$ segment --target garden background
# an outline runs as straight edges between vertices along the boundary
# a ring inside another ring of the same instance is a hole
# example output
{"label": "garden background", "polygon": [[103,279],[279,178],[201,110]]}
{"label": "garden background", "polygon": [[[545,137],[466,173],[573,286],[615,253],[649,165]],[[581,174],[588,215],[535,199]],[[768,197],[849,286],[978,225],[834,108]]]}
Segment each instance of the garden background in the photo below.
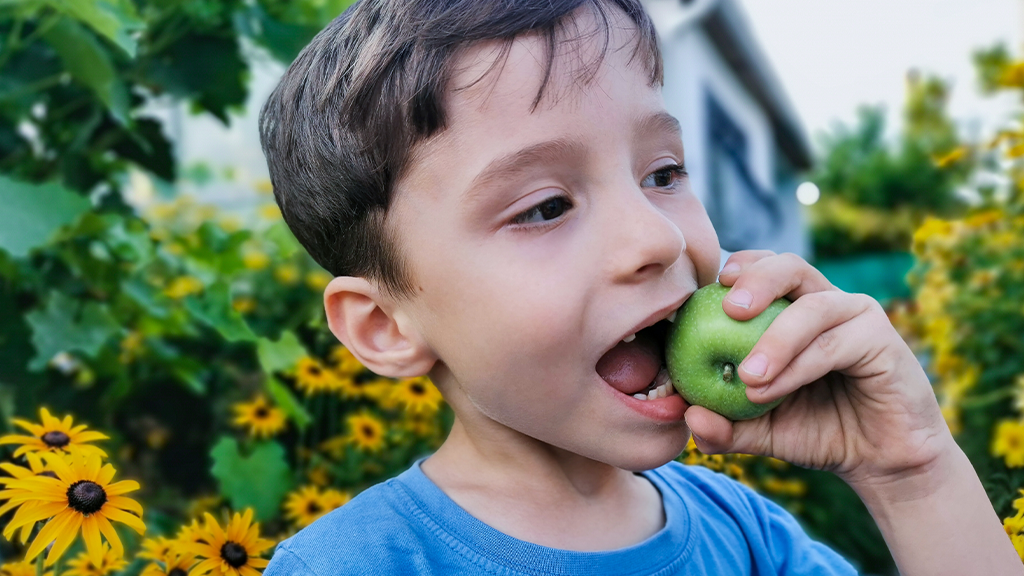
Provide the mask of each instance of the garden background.
{"label": "garden background", "polygon": [[[250,75],[245,50],[255,47],[286,64],[347,0],[96,1],[4,0],[0,3],[0,425],[3,462],[1,576],[55,573],[65,575],[224,573],[252,575],[261,571],[274,543],[438,447],[453,417],[428,379],[384,379],[365,370],[328,332],[320,295],[330,276],[307,257],[280,218],[268,184],[254,186],[262,201],[243,217],[182,192],[201,187],[209,172],[177,162],[162,119],[146,112],[153,99],[174,99],[227,124],[247,99]],[[854,125],[838,127],[820,141],[816,167],[810,176],[822,198],[807,210],[816,253],[823,267],[852,258],[911,268],[905,282],[879,296],[929,372],[948,423],[975,466],[1017,549],[1024,554],[1024,356],[1024,169],[1024,133],[1017,122],[968,142],[945,112],[949,88],[940,78],[909,75],[900,134],[886,138],[884,111],[865,107]],[[839,550],[868,574],[896,573],[877,528],[853,493],[835,477],[764,458],[703,455],[691,447],[680,459],[729,474],[789,508],[813,535]],[[1024,89],[1024,64],[996,45],[975,54],[979,86],[988,93]],[[76,520],[45,501],[47,493],[73,497],[91,516]],[[158,201],[139,207],[128,194],[141,180],[155,184]]]}

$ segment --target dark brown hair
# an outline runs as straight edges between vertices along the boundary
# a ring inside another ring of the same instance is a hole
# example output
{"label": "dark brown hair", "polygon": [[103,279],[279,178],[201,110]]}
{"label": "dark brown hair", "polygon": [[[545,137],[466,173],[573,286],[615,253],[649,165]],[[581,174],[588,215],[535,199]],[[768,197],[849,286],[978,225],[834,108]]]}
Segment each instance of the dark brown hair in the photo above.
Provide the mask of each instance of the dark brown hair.
{"label": "dark brown hair", "polygon": [[495,63],[504,59],[517,35],[537,34],[547,47],[545,74],[533,104],[539,105],[560,48],[586,40],[593,32],[581,31],[572,14],[584,6],[595,10],[605,39],[598,59],[577,69],[576,83],[584,83],[594,76],[610,40],[608,8],[623,10],[636,28],[632,59],[639,59],[654,86],[662,84],[662,64],[654,27],[638,0],[361,0],[323,29],[297,57],[261,110],[259,128],[276,200],[290,229],[313,258],[333,275],[359,276],[374,280],[394,298],[411,295],[411,280],[393,235],[384,224],[396,183],[407,167],[413,147],[445,129],[444,96],[458,52],[478,41],[502,40],[502,49]]}

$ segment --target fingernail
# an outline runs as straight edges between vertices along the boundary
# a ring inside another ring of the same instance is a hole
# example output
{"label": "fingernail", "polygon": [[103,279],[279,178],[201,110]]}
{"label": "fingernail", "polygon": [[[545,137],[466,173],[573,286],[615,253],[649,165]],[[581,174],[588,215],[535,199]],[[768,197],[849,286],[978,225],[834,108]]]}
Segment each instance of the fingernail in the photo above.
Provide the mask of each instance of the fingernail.
{"label": "fingernail", "polygon": [[740,266],[735,263],[729,263],[720,271],[720,275],[728,274],[740,271]]}
{"label": "fingernail", "polygon": [[754,376],[761,377],[765,375],[767,367],[767,358],[762,354],[758,353],[749,358],[741,364],[741,368],[746,372]]}
{"label": "fingernail", "polygon": [[728,300],[735,305],[744,308],[749,308],[753,298],[751,293],[743,289],[736,290],[733,290],[729,293]]}

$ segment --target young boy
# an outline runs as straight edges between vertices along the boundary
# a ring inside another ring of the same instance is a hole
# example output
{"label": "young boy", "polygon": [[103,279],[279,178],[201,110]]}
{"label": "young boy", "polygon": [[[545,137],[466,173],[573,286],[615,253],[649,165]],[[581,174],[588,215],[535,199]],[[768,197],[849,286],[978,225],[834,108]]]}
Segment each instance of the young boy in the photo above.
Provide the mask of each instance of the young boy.
{"label": "young boy", "polygon": [[[692,434],[700,451],[770,455],[799,465],[834,471],[855,489],[873,514],[903,574],[1020,574],[1024,571],[973,469],[945,426],[926,375],[875,301],[839,291],[806,262],[792,255],[740,251],[719,271],[719,245],[707,215],[688,187],[679,125],[665,110],[660,90],[662,71],[655,33],[638,0],[362,0],[320,33],[292,65],[261,113],[261,134],[278,202],[290,227],[314,258],[336,276],[324,293],[330,329],[372,372],[393,377],[430,376],[454,411],[456,421],[443,447],[396,478],[373,487],[279,546],[265,575],[408,574],[851,574],[854,569],[836,553],[810,539],[786,511],[724,475],[674,462]],[[717,280],[733,288],[724,310],[735,319],[750,319],[780,296],[792,300],[739,369],[754,402],[790,398],[765,417],[734,423],[701,407],[690,407],[677,393],[644,401],[634,395],[659,382],[660,344],[642,330],[671,315],[696,289]]]}

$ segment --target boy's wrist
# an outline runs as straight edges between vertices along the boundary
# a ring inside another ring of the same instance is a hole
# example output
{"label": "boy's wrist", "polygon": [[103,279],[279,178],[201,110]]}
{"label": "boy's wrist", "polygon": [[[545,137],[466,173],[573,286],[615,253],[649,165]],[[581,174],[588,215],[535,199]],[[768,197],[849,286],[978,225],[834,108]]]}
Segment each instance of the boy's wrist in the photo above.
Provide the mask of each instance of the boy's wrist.
{"label": "boy's wrist", "polygon": [[866,474],[841,477],[860,497],[869,507],[876,506],[897,505],[931,498],[942,492],[945,487],[960,480],[964,472],[976,477],[972,466],[964,453],[951,436],[947,436],[933,458],[920,465],[879,475]]}

